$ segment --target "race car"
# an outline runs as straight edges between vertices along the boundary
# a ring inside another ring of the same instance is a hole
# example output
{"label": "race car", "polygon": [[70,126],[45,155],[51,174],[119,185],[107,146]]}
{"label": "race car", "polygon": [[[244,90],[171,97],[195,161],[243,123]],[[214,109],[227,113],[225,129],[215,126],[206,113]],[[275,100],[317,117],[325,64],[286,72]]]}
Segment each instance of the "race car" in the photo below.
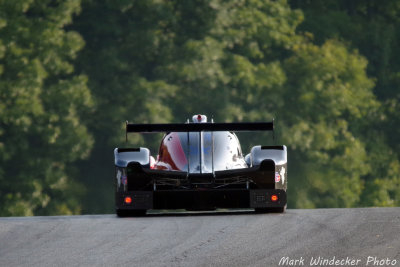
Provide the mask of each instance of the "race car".
{"label": "race car", "polygon": [[287,184],[287,149],[285,145],[273,146],[266,146],[260,145],[252,147],[248,154],[244,157],[236,132],[245,131],[274,131],[274,122],[230,123],[221,123],[207,122],[207,116],[199,114],[193,116],[192,121],[180,124],[131,124],[126,121],[126,139],[129,133],[147,133],[164,132],[156,159],[150,154],[150,150],[144,147],[134,148],[115,148],[114,152],[115,160],[115,207],[117,216],[122,217],[146,214],[147,209],[163,209],[210,210],[220,208],[253,208],[257,212],[285,212],[287,200],[286,194]]}

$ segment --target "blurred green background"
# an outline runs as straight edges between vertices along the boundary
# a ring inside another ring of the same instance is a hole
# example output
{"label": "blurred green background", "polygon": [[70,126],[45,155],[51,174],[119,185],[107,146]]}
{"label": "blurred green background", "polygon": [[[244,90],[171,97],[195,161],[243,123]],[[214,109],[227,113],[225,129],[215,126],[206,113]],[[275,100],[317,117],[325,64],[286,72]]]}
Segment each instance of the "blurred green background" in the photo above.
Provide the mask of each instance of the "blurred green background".
{"label": "blurred green background", "polygon": [[[125,143],[124,122],[147,123],[183,122],[194,114],[205,114],[218,122],[243,121],[276,121],[278,143],[287,145],[289,150],[289,208],[400,206],[400,108],[400,2],[393,0],[382,1],[364,0],[287,1],[281,0],[208,0],[0,0],[0,216],[112,213],[114,208],[113,181],[113,147],[147,145],[155,157],[161,136],[130,135],[129,144]],[[241,137],[245,154],[249,151],[252,136]],[[272,137],[261,135],[257,143],[265,145],[272,144]]]}

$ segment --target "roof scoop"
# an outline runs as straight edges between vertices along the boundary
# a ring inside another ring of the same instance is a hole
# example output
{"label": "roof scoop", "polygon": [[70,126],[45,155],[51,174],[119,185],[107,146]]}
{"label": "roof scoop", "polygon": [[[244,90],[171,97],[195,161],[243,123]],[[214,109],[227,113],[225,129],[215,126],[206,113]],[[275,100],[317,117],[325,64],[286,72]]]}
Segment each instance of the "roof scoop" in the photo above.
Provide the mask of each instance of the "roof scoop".
{"label": "roof scoop", "polygon": [[192,118],[193,123],[206,123],[207,121],[207,116],[205,115],[197,114],[199,115],[194,115]]}

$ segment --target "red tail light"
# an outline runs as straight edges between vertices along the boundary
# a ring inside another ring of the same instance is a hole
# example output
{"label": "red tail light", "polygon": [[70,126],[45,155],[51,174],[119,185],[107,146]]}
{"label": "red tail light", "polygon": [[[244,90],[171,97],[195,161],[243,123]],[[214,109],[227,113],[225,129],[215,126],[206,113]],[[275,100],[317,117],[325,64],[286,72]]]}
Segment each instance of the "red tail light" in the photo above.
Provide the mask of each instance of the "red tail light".
{"label": "red tail light", "polygon": [[279,199],[277,195],[273,194],[272,196],[271,194],[271,201],[274,202],[278,201],[278,199]]}
{"label": "red tail light", "polygon": [[132,202],[132,198],[128,196],[127,197],[126,196],[124,200],[126,204],[131,204]]}

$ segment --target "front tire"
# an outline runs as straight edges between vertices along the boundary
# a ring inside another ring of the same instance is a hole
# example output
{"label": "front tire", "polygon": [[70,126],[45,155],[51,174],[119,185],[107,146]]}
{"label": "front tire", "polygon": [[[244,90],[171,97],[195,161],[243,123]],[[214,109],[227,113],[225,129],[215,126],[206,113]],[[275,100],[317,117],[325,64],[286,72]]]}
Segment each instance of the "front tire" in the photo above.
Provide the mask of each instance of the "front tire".
{"label": "front tire", "polygon": [[255,208],[255,213],[284,213],[286,210],[287,205],[286,205],[283,207],[264,208]]}
{"label": "front tire", "polygon": [[146,214],[146,210],[128,210],[116,209],[116,215],[119,217],[136,217],[145,216]]}

